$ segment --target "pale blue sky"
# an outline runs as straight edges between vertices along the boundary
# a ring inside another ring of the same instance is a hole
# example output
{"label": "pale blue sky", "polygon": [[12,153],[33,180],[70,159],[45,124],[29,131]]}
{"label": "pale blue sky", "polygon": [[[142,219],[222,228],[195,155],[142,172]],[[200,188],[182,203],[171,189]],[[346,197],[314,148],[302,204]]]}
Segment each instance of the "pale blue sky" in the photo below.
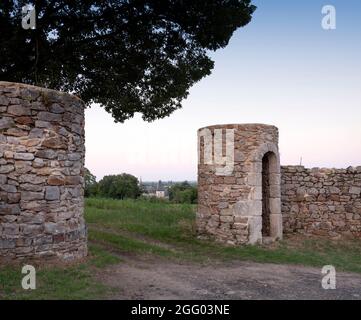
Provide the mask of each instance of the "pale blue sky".
{"label": "pale blue sky", "polygon": [[[308,167],[346,167],[350,165],[361,165],[361,0],[330,1],[310,0],[300,2],[285,0],[259,0],[254,2],[258,7],[250,24],[236,32],[226,48],[211,54],[216,63],[213,73],[192,88],[188,99],[183,103],[183,107],[168,118],[149,123],[143,122],[139,116],[120,124],[114,123],[110,115],[96,105],[86,111],[86,166],[100,179],[103,175],[127,172],[147,180],[195,180],[197,172],[197,129],[204,126],[223,123],[264,123],[276,125],[280,131],[281,164],[298,164],[302,155],[304,165]],[[334,5],[337,13],[337,29],[325,31],[321,27],[321,7],[330,4]]]}

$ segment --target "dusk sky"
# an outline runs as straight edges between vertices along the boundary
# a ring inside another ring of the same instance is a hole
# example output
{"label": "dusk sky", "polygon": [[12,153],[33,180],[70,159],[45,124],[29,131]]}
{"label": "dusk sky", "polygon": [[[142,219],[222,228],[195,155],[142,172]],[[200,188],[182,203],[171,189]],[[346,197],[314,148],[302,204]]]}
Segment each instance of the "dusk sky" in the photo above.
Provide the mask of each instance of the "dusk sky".
{"label": "dusk sky", "polygon": [[[243,28],[237,30],[226,48],[210,54],[216,63],[212,74],[191,88],[189,96],[183,103],[183,108],[173,113],[170,117],[150,123],[144,122],[139,115],[123,123],[114,123],[111,115],[96,105],[86,111],[86,165],[100,180],[105,174],[130,173],[145,181],[154,180],[196,180],[197,168],[197,129],[209,125],[231,123],[262,123],[276,125],[280,131],[280,142],[281,164],[299,164],[301,156],[306,167],[344,167],[361,164],[361,0],[330,1],[310,0],[300,2],[285,0],[259,0],[252,2],[258,7],[251,22]],[[324,30],[321,26],[322,15],[321,10],[324,5],[333,5],[336,9],[337,18],[336,30]]]}

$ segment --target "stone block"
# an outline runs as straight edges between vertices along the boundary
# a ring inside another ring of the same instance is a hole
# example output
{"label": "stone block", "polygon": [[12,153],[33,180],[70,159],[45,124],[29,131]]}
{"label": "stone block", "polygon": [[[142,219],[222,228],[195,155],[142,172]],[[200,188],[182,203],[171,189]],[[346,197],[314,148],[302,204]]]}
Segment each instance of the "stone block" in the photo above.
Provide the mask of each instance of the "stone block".
{"label": "stone block", "polygon": [[359,187],[354,187],[354,186],[350,188],[349,191],[350,194],[360,195],[361,191],[361,188]]}
{"label": "stone block", "polygon": [[247,176],[247,184],[250,186],[261,187],[262,185],[262,174],[260,173],[249,173]]}
{"label": "stone block", "polygon": [[22,105],[9,105],[8,108],[7,112],[10,114],[18,116],[26,116],[31,115],[31,111],[30,108]]}
{"label": "stone block", "polygon": [[26,191],[22,191],[21,194],[21,200],[24,201],[40,200],[44,199],[44,193],[42,192],[36,192]]}
{"label": "stone block", "polygon": [[65,179],[61,176],[49,176],[48,181],[47,179],[47,183],[51,186],[58,186],[65,185]]}
{"label": "stone block", "polygon": [[14,154],[14,158],[15,160],[19,160],[30,161],[34,159],[36,157],[31,153],[27,153],[23,152],[25,153],[16,153]]}
{"label": "stone block", "polygon": [[38,118],[40,121],[55,122],[53,121],[60,122],[62,121],[62,116],[61,114],[57,114],[49,112],[42,112],[42,111],[38,113]]}
{"label": "stone block", "polygon": [[0,190],[4,191],[8,193],[16,193],[17,191],[17,190],[16,186],[7,184],[0,184]]}
{"label": "stone block", "polygon": [[281,196],[281,194],[280,185],[270,185],[269,188],[269,196],[272,198],[280,198]]}
{"label": "stone block", "polygon": [[59,200],[60,198],[60,191],[59,187],[55,186],[48,186],[46,187],[45,188],[45,199],[48,200],[52,201],[53,200]]}
{"label": "stone block", "polygon": [[262,202],[260,201],[250,200],[247,200],[243,201],[238,201],[234,206],[234,215],[237,216],[257,216],[262,215]]}
{"label": "stone block", "polygon": [[15,125],[15,123],[13,119],[9,117],[3,117],[1,118],[0,119],[0,130],[8,129],[14,127]]}
{"label": "stone block", "polygon": [[270,198],[269,201],[270,206],[270,210],[271,214],[281,214],[281,202],[280,198]]}
{"label": "stone block", "polygon": [[15,170],[15,169],[14,165],[8,164],[10,165],[0,165],[0,174],[6,174],[11,172]]}
{"label": "stone block", "polygon": [[273,238],[278,239],[282,239],[283,232],[282,215],[283,214],[270,214],[270,236]]}
{"label": "stone block", "polygon": [[270,185],[274,185],[281,186],[281,175],[278,173],[270,173],[269,176],[269,183]]}
{"label": "stone block", "polygon": [[220,221],[223,222],[227,222],[225,223],[232,222],[233,222],[233,216],[220,216]]}
{"label": "stone block", "polygon": [[248,243],[250,244],[254,244],[261,243],[262,241],[262,217],[260,216],[253,216],[249,218],[249,226]]}

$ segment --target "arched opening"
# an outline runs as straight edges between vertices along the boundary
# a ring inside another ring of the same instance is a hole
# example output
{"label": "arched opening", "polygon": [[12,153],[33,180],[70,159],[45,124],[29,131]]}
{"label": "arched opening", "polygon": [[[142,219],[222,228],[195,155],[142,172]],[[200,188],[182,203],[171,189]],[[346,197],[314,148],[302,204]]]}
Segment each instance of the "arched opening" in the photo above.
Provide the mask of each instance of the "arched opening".
{"label": "arched opening", "polygon": [[270,169],[275,156],[272,152],[268,152],[263,156],[262,163],[262,237],[271,237],[271,224],[270,217],[271,219],[270,199],[271,195],[270,180]]}

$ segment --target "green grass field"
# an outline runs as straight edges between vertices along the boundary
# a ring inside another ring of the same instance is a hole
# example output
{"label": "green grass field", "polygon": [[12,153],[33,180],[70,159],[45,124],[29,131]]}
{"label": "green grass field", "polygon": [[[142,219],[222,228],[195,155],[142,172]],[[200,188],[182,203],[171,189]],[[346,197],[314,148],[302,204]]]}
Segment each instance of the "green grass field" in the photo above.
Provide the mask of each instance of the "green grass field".
{"label": "green grass field", "polygon": [[292,264],[321,267],[330,263],[340,270],[356,272],[361,273],[361,241],[334,241],[323,239],[306,239],[298,237],[286,239],[270,247],[260,246],[251,246],[233,247],[220,245],[210,241],[198,240],[195,231],[195,206],[174,204],[133,201],[122,201],[98,199],[88,199],[86,217],[90,229],[89,236],[90,240],[108,244],[121,251],[148,253],[171,257],[176,259],[197,261],[201,262],[209,259],[222,260],[245,260],[261,262]]}
{"label": "green grass field", "polygon": [[21,288],[21,268],[7,267],[0,268],[0,299],[87,299],[102,298],[111,293],[110,289],[97,281],[95,275],[108,265],[119,263],[125,263],[121,258],[128,255],[157,256],[162,259],[170,259],[200,263],[212,261],[221,261],[244,260],[259,262],[302,265],[320,267],[329,264],[333,265],[339,270],[361,273],[361,241],[333,241],[321,239],[306,239],[298,237],[288,238],[270,247],[258,246],[229,247],[220,245],[213,242],[197,239],[195,231],[195,206],[145,201],[97,199],[86,199],[86,218],[89,229],[89,257],[87,261],[77,265],[66,268],[60,267],[41,268],[37,273],[37,290],[26,291]]}

